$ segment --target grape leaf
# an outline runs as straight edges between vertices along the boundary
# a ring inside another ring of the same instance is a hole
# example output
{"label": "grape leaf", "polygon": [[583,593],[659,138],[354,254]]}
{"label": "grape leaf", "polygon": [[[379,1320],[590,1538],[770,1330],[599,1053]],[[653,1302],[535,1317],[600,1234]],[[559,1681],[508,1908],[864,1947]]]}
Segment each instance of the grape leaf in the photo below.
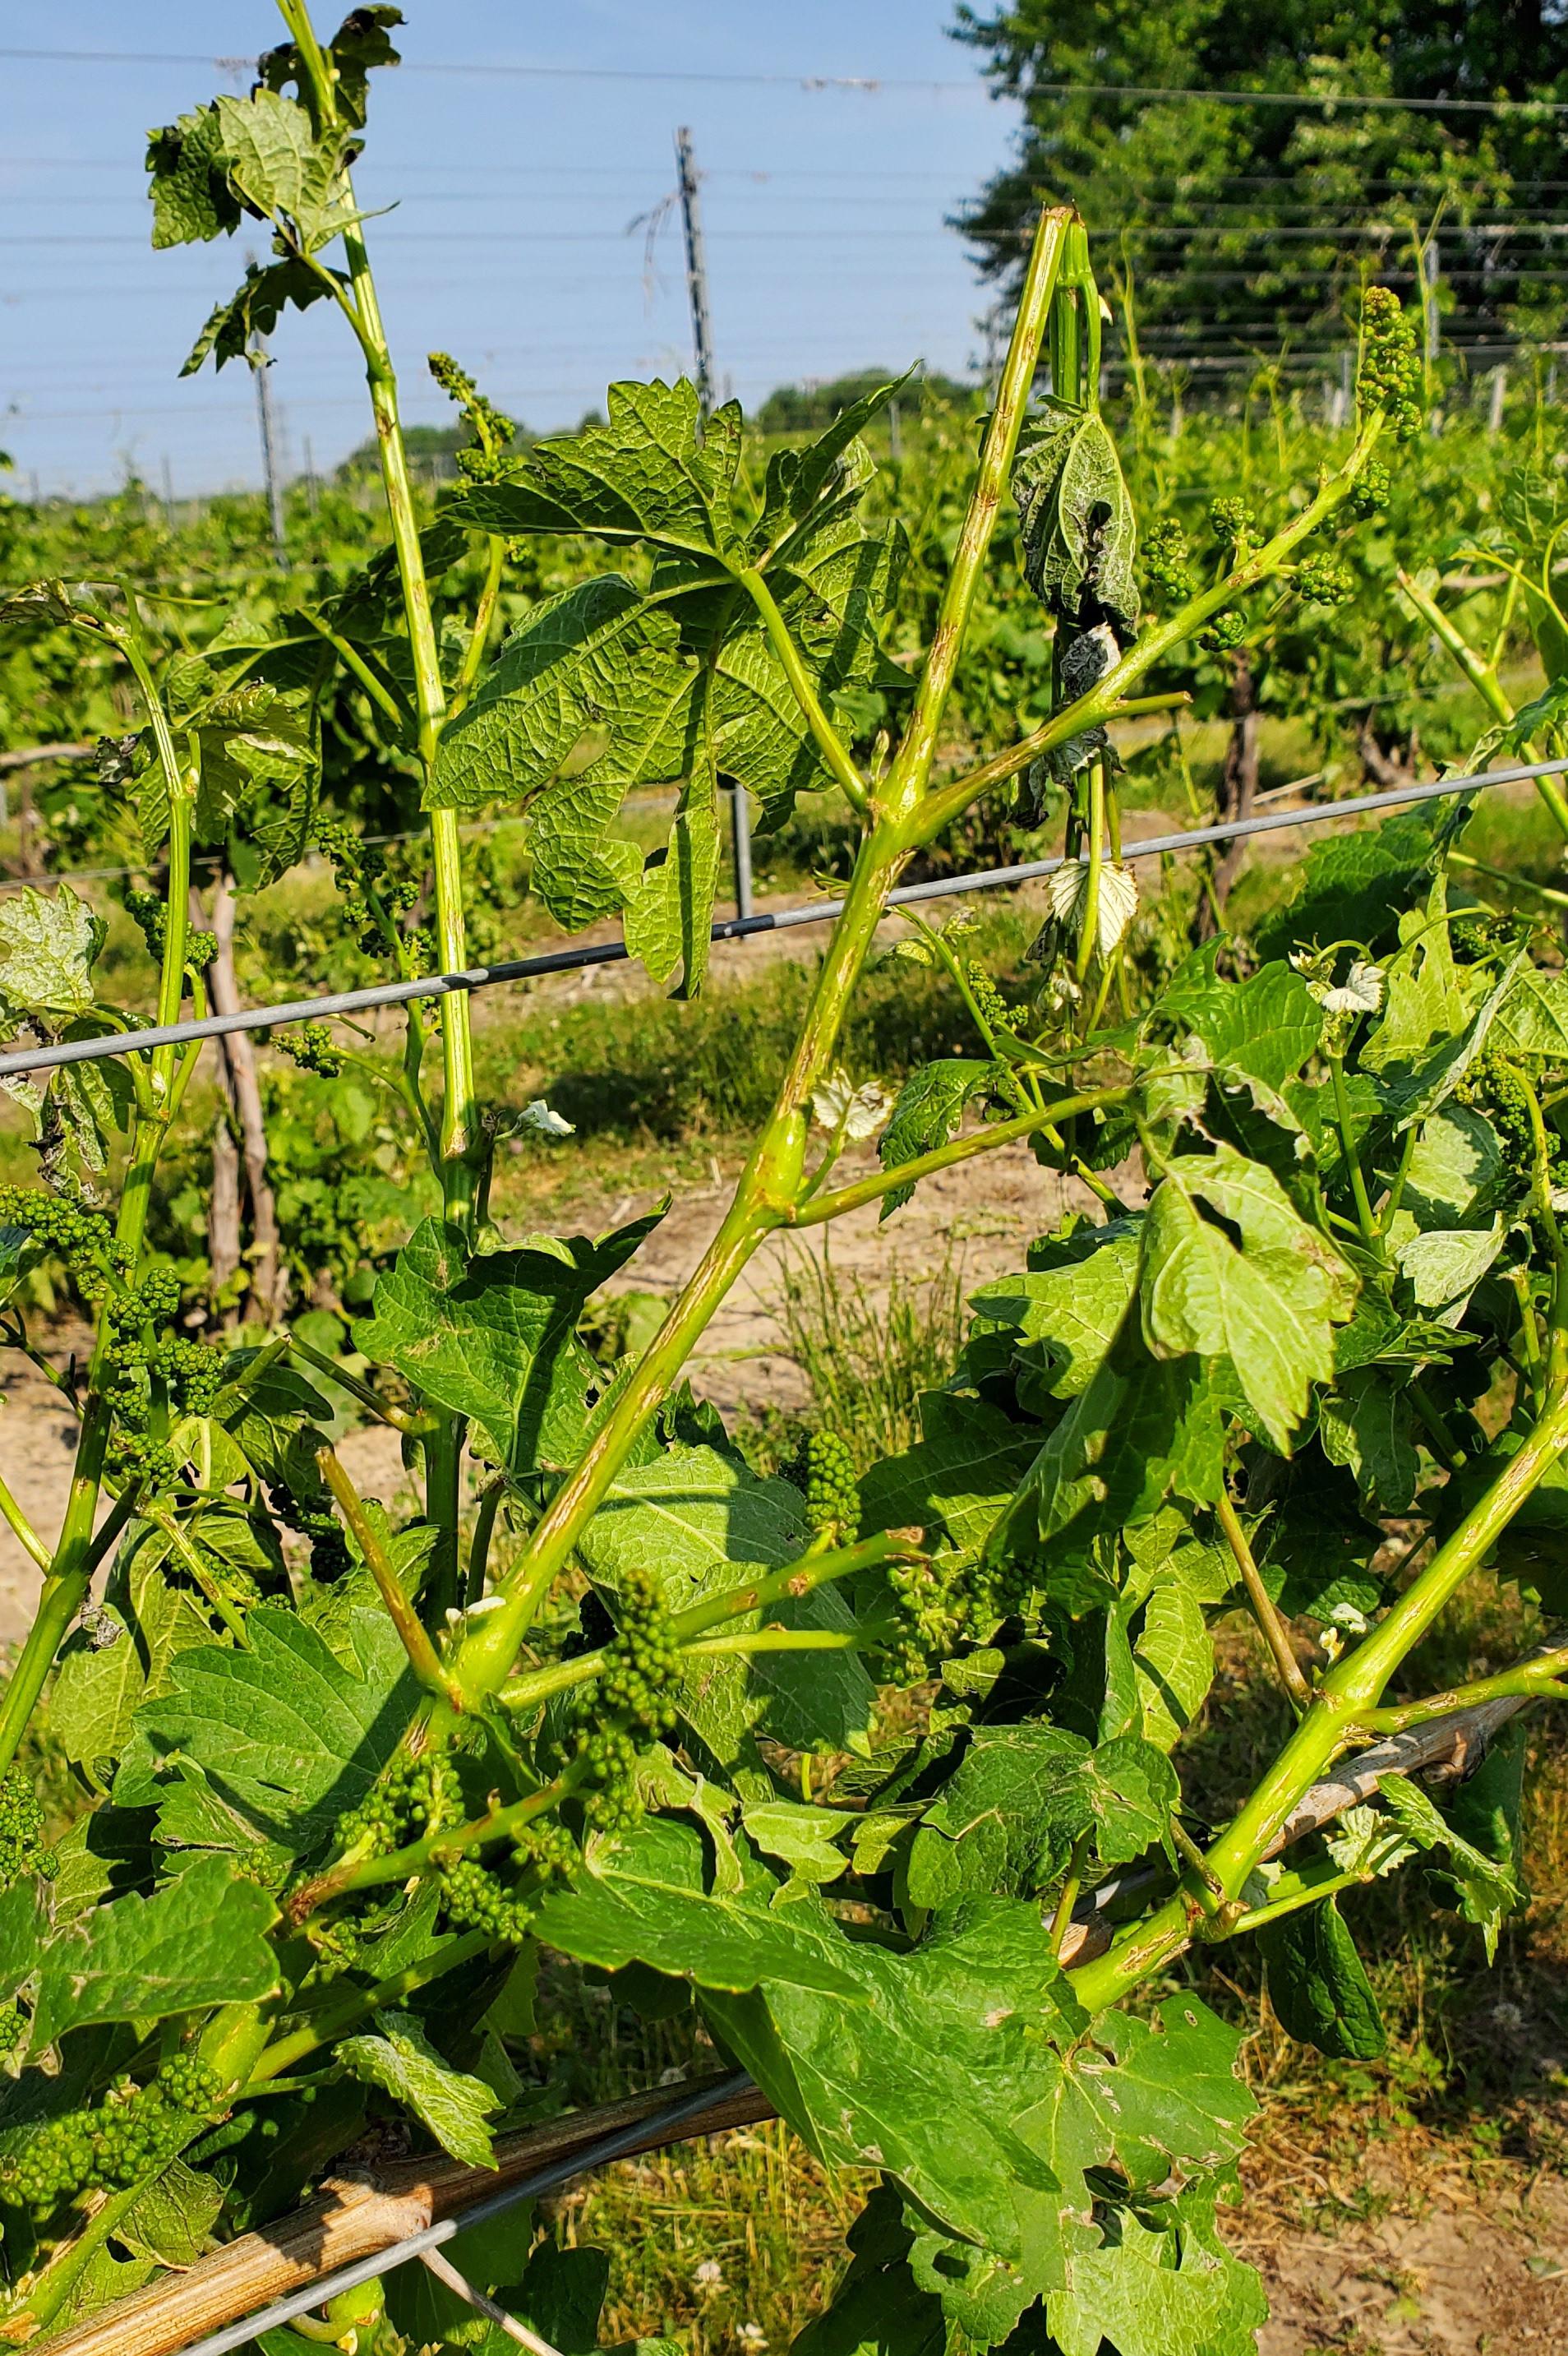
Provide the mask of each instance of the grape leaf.
{"label": "grape leaf", "polygon": [[351,2074],[392,2094],[425,2125],[443,2149],[468,2166],[492,2168],[496,2164],[486,2117],[498,2107],[495,2094],[484,2080],[453,2069],[432,2046],[420,2021],[412,2014],[383,2009],[375,2015],[379,2035],[363,2034],[341,2040],[336,2049],[336,2062]]}
{"label": "grape leaf", "polygon": [[48,895],[27,884],[0,899],[0,1032],[9,1033],[20,1021],[43,1015],[66,1020],[87,1013],[94,1004],[92,969],[107,934],[102,918],[65,884]]}
{"label": "grape leaf", "polygon": [[1473,1846],[1438,1810],[1424,1792],[1403,1777],[1392,1774],[1379,1777],[1379,1793],[1402,1832],[1420,1848],[1446,1850],[1445,1877],[1454,1884],[1460,1916],[1481,1929],[1488,1962],[1495,1961],[1502,1921],[1521,1903],[1523,1894],[1509,1867]]}
{"label": "grape leaf", "polygon": [[[891,1170],[947,1142],[956,1130],[966,1105],[995,1076],[997,1066],[975,1059],[945,1058],[919,1067],[905,1080],[877,1150],[884,1169]],[[883,1220],[912,1199],[917,1181],[892,1187],[883,1198],[880,1216]]]}
{"label": "grape leaf", "polygon": [[62,1651],[50,1702],[50,1730],[70,1761],[102,1774],[126,1746],[136,1708],[166,1690],[171,1662],[177,1653],[193,1645],[227,1643],[210,1629],[202,1599],[187,1588],[173,1586],[161,1569],[167,1549],[151,1530],[144,1529],[123,1555],[106,1590],[104,1635],[117,1626],[123,1632],[112,1641],[93,1643],[83,1630],[74,1631]]}
{"label": "grape leaf", "polygon": [[1047,2314],[1060,2356],[1096,2356],[1107,2339],[1121,2356],[1255,2356],[1256,2333],[1267,2318],[1267,2305],[1256,2271],[1232,2254],[1214,2226],[1211,2204],[1188,2199],[1161,2230],[1153,2230],[1131,2209],[1115,2211],[1115,2230],[1099,2247],[1074,2256],[1070,2286],[1047,2297]]}
{"label": "grape leaf", "polygon": [[1363,1495],[1383,1511],[1395,1514],[1407,1510],[1415,1496],[1420,1472],[1414,1418],[1406,1392],[1378,1367],[1370,1365],[1343,1376],[1334,1389],[1324,1391],[1318,1401],[1318,1431],[1324,1451],[1331,1462],[1351,1471]]}
{"label": "grape leaf", "polygon": [[1270,912],[1256,930],[1256,948],[1264,958],[1280,958],[1291,949],[1335,940],[1353,939],[1373,948],[1394,934],[1397,920],[1431,857],[1435,841],[1425,819],[1418,816],[1402,816],[1373,829],[1315,841],[1307,854],[1301,885],[1292,900]]}
{"label": "grape leaf", "polygon": [[1354,1943],[1332,1896],[1318,1904],[1287,1914],[1260,1929],[1258,1939],[1264,1964],[1271,2003],[1285,2032],[1332,2058],[1374,2060],[1386,2051],[1386,2036],[1378,2005]]}
{"label": "grape leaf", "polygon": [[131,1892],[55,1931],[47,1947],[38,1980],[31,2033],[32,2051],[40,2052],[65,2032],[99,2022],[158,2020],[216,2003],[258,2001],[272,1993],[278,1984],[277,1964],[266,1934],[277,1917],[272,1900],[226,1857],[197,1858],[180,1876],[148,1898]]}
{"label": "grape leaf", "polygon": [[772,1907],[779,1885],[753,1865],[740,1890],[709,1890],[704,1837],[695,1826],[663,1816],[648,1818],[628,1835],[596,1838],[569,1891],[552,1890],[539,1907],[534,1929],[543,1944],[613,1971],[635,1960],[705,1987],[741,1992],[768,1982],[804,1986],[845,2005],[866,2000],[836,1925],[813,1901]]}
{"label": "grape leaf", "polygon": [[1168,1751],[1197,1716],[1209,1694],[1214,1673],[1214,1648],[1201,1606],[1187,1587],[1174,1582],[1157,1587],[1147,1601],[1132,1655],[1143,1732],[1148,1742],[1162,1751]]}
{"label": "grape leaf", "polygon": [[1500,1216],[1488,1228],[1434,1228],[1412,1237],[1399,1247],[1395,1256],[1402,1274],[1408,1280],[1417,1307],[1437,1312],[1445,1322],[1458,1323],[1476,1286],[1487,1273],[1500,1252],[1507,1232]]}
{"label": "grape leaf", "polygon": [[1066,1399],[1081,1395],[1103,1363],[1137,1287],[1142,1220],[1116,1219],[1101,1227],[1087,1227],[1075,1233],[1045,1266],[1037,1262],[1027,1273],[993,1281],[971,1296],[970,1305],[979,1319],[1014,1328],[1024,1342],[1043,1344],[1051,1365],[1050,1394]]}
{"label": "grape leaf", "polygon": [[[759,1479],[733,1457],[705,1447],[679,1447],[621,1475],[579,1543],[581,1559],[613,1607],[624,1581],[654,1574],[667,1607],[675,1612],[744,1584],[759,1569],[775,1569],[804,1555],[811,1540],[799,1494],[785,1481]],[[681,1684],[680,1713],[717,1760],[731,1762],[754,1732],[803,1751],[841,1750],[868,1725],[875,1694],[864,1668],[853,1652],[716,1655],[690,1667]],[[824,1585],[805,1596],[769,1606],[768,1623],[804,1629],[846,1630],[855,1623],[837,1589]],[[761,1624],[756,1614],[726,1624],[737,1633]]]}
{"label": "grape leaf", "polygon": [[581,1440],[590,1390],[602,1379],[594,1362],[576,1334],[577,1321],[591,1294],[630,1258],[663,1214],[658,1211],[592,1242],[539,1237],[518,1248],[471,1257],[461,1233],[432,1218],[421,1223],[392,1265],[376,1280],[371,1318],[357,1328],[357,1344],[372,1361],[395,1366],[426,1399],[475,1421],[502,1465],[516,1473],[571,1462]]}
{"label": "grape leaf", "polygon": [[176,1752],[192,1761],[252,1837],[305,1858],[327,1838],[338,1815],[358,1803],[396,1746],[419,1695],[397,1632],[384,1612],[360,1612],[354,1624],[355,1651],[362,1670],[356,1676],[290,1609],[263,1603],[247,1615],[247,1650],[206,1645],[178,1653],[171,1665],[166,1692],[142,1706],[114,1786],[117,1806],[152,1806],[165,1795],[167,1763]]}
{"label": "grape leaf", "polygon": [[1125,1863],[1164,1843],[1180,1794],[1174,1772],[1162,1753],[1136,1736],[1119,1737],[1099,1747],[1060,1727],[1029,1724],[976,1730],[955,1772],[922,1817],[907,1868],[912,1900],[921,1905],[944,1904],[966,1890],[1009,1897],[1028,1897],[1058,1878],[1079,1835],[1093,1826],[1098,1858],[1106,1867]]}
{"label": "grape leaf", "polygon": [[1199,952],[1179,969],[1156,1003],[1157,1019],[1189,1032],[1202,1042],[1215,1066],[1277,1090],[1296,1075],[1317,1045],[1324,1016],[1302,977],[1283,961],[1268,963],[1241,984],[1218,980],[1207,952]]}
{"label": "grape leaf", "polygon": [[150,133],[145,160],[154,210],[153,247],[158,250],[187,242],[209,241],[238,228],[242,211],[229,186],[223,155],[221,124],[216,105],[208,105],[178,118],[175,123]]}
{"label": "grape leaf", "polygon": [[940,1523],[958,1547],[981,1546],[1036,1455],[1038,1443],[1029,1431],[982,1400],[952,1392],[926,1392],[920,1398],[922,1439],[901,1455],[877,1460],[869,1470],[860,1486],[863,1533],[915,1526],[930,1532]]}
{"label": "grape leaf", "polygon": [[219,370],[230,360],[250,357],[254,340],[270,336],[285,308],[303,310],[330,293],[329,286],[304,262],[291,258],[261,266],[251,262],[238,291],[215,305],[180,370],[182,377],[197,373],[209,356]]}
{"label": "grape leaf", "polygon": [[1333,1375],[1332,1323],[1350,1316],[1356,1280],[1326,1237],[1301,1219],[1273,1173],[1221,1144],[1211,1155],[1184,1154],[1168,1162],[1152,1199],[1147,1224],[1141,1296],[1144,1332],[1150,1350],[1164,1357],[1192,1352],[1209,1360],[1224,1360],[1261,1427],[1279,1453],[1289,1453],[1293,1430],[1306,1413],[1310,1386]]}
{"label": "grape leaf", "polygon": [[939,2298],[914,2284],[907,2264],[913,2233],[902,2220],[898,2197],[885,2184],[875,2190],[847,2236],[852,2259],[826,2312],[809,2323],[792,2343],[789,2356],[947,2356],[950,2334]]}
{"label": "grape leaf", "polygon": [[1136,528],[1135,513],[1112,437],[1099,413],[1058,404],[1044,417],[1040,431],[1019,452],[1010,484],[1019,510],[1026,578],[1049,611],[1070,622],[1100,621],[1104,608],[1129,629],[1138,621],[1139,599],[1136,575]]}

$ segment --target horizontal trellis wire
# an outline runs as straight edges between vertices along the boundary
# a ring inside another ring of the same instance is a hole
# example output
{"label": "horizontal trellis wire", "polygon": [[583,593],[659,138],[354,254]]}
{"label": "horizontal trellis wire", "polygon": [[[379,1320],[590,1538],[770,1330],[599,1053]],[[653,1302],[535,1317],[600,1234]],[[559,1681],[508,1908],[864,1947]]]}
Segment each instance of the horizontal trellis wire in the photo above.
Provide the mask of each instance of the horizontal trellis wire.
{"label": "horizontal trellis wire", "polygon": [[[582,946],[457,972],[369,986],[360,989],[0,1055],[0,1080],[76,1063],[312,1020],[351,1014],[629,958],[623,942]],[[1262,813],[1243,819],[1143,839],[1124,845],[1124,861],[1165,855],[1264,833],[1568,772],[1567,757],[1398,787],[1337,802]],[[1039,880],[1071,863],[1065,855],[957,875],[896,888],[888,894],[886,909]],[[835,919],[847,904],[836,897],[713,923],[709,938],[719,943]]]}

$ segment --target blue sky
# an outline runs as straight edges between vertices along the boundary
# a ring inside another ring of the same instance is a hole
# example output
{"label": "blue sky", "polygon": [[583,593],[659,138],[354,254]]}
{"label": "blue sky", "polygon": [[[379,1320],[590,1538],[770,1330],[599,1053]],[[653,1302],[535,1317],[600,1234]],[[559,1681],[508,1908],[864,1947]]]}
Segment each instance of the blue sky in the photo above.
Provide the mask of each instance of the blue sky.
{"label": "blue sky", "polygon": [[[377,78],[360,201],[399,208],[372,230],[379,281],[412,421],[448,414],[422,364],[429,348],[450,348],[536,430],[573,424],[613,375],[668,374],[688,365],[689,347],[678,225],[667,221],[645,273],[644,231],[625,231],[672,187],[674,127],[690,124],[701,169],[718,369],[752,403],[775,383],[915,359],[960,373],[978,349],[976,320],[987,299],[944,215],[1007,156],[1017,114],[985,93],[970,54],[945,38],[946,0],[405,0],[404,70]],[[240,60],[282,36],[267,0],[78,0],[49,14],[5,1],[0,15],[0,444],[46,492],[102,488],[133,467],[156,487],[166,461],[176,496],[260,479],[253,388],[242,369],[179,381],[178,368],[208,310],[239,278],[247,241],[153,254],[142,160],[145,131],[222,90],[247,86]],[[364,390],[343,323],[324,306],[282,323],[272,379],[291,468],[328,466],[364,435]],[[69,63],[14,54],[52,44],[123,54],[119,61]],[[583,68],[597,75],[505,73],[501,67]],[[816,79],[881,81],[879,89],[803,86]],[[778,76],[767,83],[702,77]]]}

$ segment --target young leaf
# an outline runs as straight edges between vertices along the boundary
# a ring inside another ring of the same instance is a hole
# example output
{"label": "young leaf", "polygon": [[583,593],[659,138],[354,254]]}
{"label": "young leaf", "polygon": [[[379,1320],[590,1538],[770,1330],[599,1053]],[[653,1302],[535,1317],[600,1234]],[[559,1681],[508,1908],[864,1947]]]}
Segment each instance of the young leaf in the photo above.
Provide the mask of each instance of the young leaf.
{"label": "young leaf", "polygon": [[1378,2005],[1354,1943],[1332,1896],[1319,1904],[1287,1914],[1258,1931],[1259,1946],[1264,1961],[1270,2000],[1285,2032],[1332,2058],[1376,2060],[1386,2051],[1386,2036]]}
{"label": "young leaf", "polygon": [[1075,2259],[1070,2286],[1047,2297],[1047,2314],[1060,2356],[1096,2356],[1108,2337],[1120,2356],[1254,2356],[1256,2333],[1267,2318],[1267,2303],[1256,2271],[1232,2255],[1213,2223],[1212,2204],[1189,2195],[1161,2230],[1153,2230],[1131,2209],[1118,2211],[1103,2244]]}
{"label": "young leaf", "polygon": [[[893,1169],[947,1142],[957,1128],[966,1105],[996,1076],[997,1066],[986,1061],[948,1058],[919,1067],[905,1080],[877,1150],[884,1169]],[[915,1190],[914,1181],[891,1189],[882,1200],[880,1217],[883,1220],[911,1200]]]}
{"label": "young leaf", "polygon": [[497,2108],[496,2095],[483,2080],[453,2069],[432,2046],[419,2019],[404,2011],[382,2010],[375,2015],[379,2035],[363,2034],[342,2040],[336,2048],[336,2062],[351,2074],[390,2094],[423,2123],[444,2150],[468,2166],[492,2168],[496,2164],[486,2117]]}
{"label": "young leaf", "polygon": [[242,209],[229,188],[225,164],[220,119],[215,104],[199,109],[149,134],[146,160],[154,213],[153,246],[158,250],[187,242],[209,241],[238,228]]}
{"label": "young leaf", "polygon": [[1224,1361],[1273,1447],[1288,1454],[1293,1432],[1306,1412],[1311,1384],[1333,1374],[1332,1323],[1349,1317],[1355,1296],[1355,1278],[1326,1237],[1301,1219],[1272,1173],[1222,1145],[1211,1155],[1185,1154],[1167,1163],[1148,1212],[1141,1295],[1144,1331],[1149,1348],[1160,1356],[1193,1352],[1205,1359]]}
{"label": "young leaf", "polygon": [[199,1857],[177,1878],[148,1899],[132,1892],[55,1932],[45,1951],[33,2015],[31,2049],[40,2053],[65,2032],[99,2022],[165,2020],[204,2006],[261,2000],[278,1986],[278,1965],[266,1934],[277,1917],[268,1894],[240,1873],[230,1858]]}
{"label": "young leaf", "polygon": [[0,899],[0,1026],[8,1035],[22,1020],[48,1016],[51,1027],[88,1012],[95,1003],[92,969],[106,936],[104,921],[66,884],[48,895],[28,885]]}
{"label": "young leaf", "polygon": [[1401,1831],[1420,1848],[1447,1851],[1446,1877],[1454,1885],[1460,1916],[1481,1929],[1488,1963],[1495,1961],[1501,1923],[1522,1901],[1522,1892],[1509,1865],[1483,1853],[1445,1818],[1420,1787],[1396,1774],[1379,1778],[1379,1792]]}

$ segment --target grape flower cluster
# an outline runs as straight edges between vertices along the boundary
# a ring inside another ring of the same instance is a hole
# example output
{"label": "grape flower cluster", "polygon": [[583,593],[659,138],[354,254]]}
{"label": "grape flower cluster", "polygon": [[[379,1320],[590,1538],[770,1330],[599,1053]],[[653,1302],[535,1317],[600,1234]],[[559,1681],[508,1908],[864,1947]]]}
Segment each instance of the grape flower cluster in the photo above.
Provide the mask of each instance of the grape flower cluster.
{"label": "grape flower cluster", "polygon": [[202,2125],[223,2107],[223,2083],[218,2072],[193,2054],[172,2055],[148,2085],[122,2081],[96,2106],[73,2110],[41,2123],[17,2149],[0,2158],[0,2200],[45,2215],[69,2194],[133,2185],[165,2169]]}
{"label": "grape flower cluster", "polygon": [[795,1477],[805,1492],[806,1522],[815,1536],[842,1544],[852,1540],[859,1529],[861,1510],[859,1485],[852,1453],[841,1434],[826,1429],[809,1436],[795,1469]]}
{"label": "grape flower cluster", "polygon": [[1384,286],[1372,286],[1366,291],[1361,310],[1361,354],[1357,390],[1359,406],[1362,412],[1380,408],[1385,412],[1397,439],[1406,441],[1418,433],[1422,420],[1423,371],[1414,329],[1396,294]]}
{"label": "grape flower cluster", "polygon": [[21,1771],[12,1768],[0,1780],[0,1891],[7,1890],[29,1875],[54,1876],[54,1860],[45,1848],[43,1811],[31,1786]]}
{"label": "grape flower cluster", "polygon": [[645,1745],[674,1730],[678,1719],[674,1695],[681,1672],[681,1652],[668,1613],[650,1576],[629,1577],[616,1598],[616,1632],[605,1651],[604,1665],[593,1687],[583,1689],[574,1709],[575,1727],[570,1770],[573,1783],[582,1788],[584,1820],[596,1830],[616,1830],[635,1822],[641,1810],[635,1793],[635,1762]]}

